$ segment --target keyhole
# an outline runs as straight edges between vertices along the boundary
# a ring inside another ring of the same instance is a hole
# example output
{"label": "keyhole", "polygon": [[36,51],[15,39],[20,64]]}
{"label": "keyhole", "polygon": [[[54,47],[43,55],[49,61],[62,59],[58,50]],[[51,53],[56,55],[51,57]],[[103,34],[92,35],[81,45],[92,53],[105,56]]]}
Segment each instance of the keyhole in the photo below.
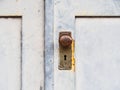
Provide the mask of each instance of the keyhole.
{"label": "keyhole", "polygon": [[64,55],[64,60],[66,60],[67,56],[68,55]]}

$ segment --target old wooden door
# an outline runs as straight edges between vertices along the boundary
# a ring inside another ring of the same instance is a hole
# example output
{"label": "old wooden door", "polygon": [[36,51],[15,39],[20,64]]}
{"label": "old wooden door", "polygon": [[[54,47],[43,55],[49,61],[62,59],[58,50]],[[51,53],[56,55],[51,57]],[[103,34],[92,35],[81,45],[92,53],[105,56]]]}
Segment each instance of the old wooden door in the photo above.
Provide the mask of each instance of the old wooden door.
{"label": "old wooden door", "polygon": [[[46,90],[120,90],[120,0],[54,0],[53,4],[54,12],[54,68],[50,68],[53,73],[49,73],[51,77],[49,77],[45,79],[49,81],[48,86],[48,88],[46,85]],[[61,70],[58,68],[60,59],[59,56],[59,33],[62,31],[69,31],[72,33],[72,37],[75,42],[75,46],[73,45],[74,50],[72,50],[72,51],[73,56],[72,61],[76,63],[74,64],[72,69],[70,70]],[[52,78],[53,82],[51,85],[51,79]]]}
{"label": "old wooden door", "polygon": [[44,48],[43,42],[44,22],[44,11],[43,13],[44,4],[42,0],[0,0],[0,90],[43,90],[43,78],[44,80],[43,73],[43,46]]}

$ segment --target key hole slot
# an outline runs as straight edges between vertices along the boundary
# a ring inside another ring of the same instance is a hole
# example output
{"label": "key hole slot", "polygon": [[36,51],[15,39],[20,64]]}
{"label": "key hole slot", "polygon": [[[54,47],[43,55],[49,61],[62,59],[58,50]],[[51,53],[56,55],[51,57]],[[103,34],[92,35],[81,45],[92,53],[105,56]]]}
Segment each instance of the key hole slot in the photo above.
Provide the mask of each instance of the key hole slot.
{"label": "key hole slot", "polygon": [[67,55],[64,55],[64,60],[67,60]]}

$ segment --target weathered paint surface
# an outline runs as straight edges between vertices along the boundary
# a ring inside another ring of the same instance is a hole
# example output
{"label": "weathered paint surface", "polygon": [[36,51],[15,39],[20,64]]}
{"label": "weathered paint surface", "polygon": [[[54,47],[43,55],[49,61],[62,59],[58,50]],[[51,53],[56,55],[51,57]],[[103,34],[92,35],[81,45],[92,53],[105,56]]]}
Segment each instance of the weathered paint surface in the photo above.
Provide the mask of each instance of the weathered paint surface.
{"label": "weathered paint surface", "polygon": [[22,37],[22,57],[22,81],[21,90],[43,90],[44,84],[44,49],[44,14],[44,1],[42,0],[9,0],[0,0],[0,15],[1,17],[8,16],[22,16],[22,33],[21,31]]}
{"label": "weathered paint surface", "polygon": [[53,67],[54,63],[54,51],[53,53],[54,49],[54,43],[53,39],[54,33],[53,35],[54,30],[53,23],[53,19],[54,15],[53,10],[53,0],[46,0],[45,3],[45,65],[44,63],[45,67],[45,90],[53,90],[54,82],[54,65]]}
{"label": "weathered paint surface", "polygon": [[[58,70],[58,69],[59,53],[58,49],[59,47],[58,40],[59,32],[62,31],[71,31],[74,39],[75,36],[77,32],[75,32],[75,16],[119,16],[120,14],[120,1],[118,0],[54,0],[54,90],[75,90],[76,87],[75,86],[76,80],[75,82],[76,75],[75,77],[76,72],[66,71],[62,71]],[[75,52],[76,54],[76,51]]]}

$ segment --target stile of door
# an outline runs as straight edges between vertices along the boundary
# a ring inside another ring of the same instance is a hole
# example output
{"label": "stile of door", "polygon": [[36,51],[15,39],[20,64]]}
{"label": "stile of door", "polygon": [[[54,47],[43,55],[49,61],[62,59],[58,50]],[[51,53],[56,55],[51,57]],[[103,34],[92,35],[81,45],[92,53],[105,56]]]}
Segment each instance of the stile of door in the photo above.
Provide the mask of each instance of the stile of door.
{"label": "stile of door", "polygon": [[[120,1],[118,0],[54,0],[54,90],[119,90],[120,88],[119,83],[120,85],[120,77],[119,79],[120,73],[120,22]],[[72,33],[72,37],[75,42],[75,47],[71,47],[76,49],[74,50],[76,51],[72,51],[72,54],[74,54],[75,60],[75,71],[74,69],[68,70],[59,70],[58,65],[59,67],[59,59],[60,61],[59,52],[59,41],[58,43],[59,37],[59,33],[62,31],[68,31]]]}
{"label": "stile of door", "polygon": [[21,90],[21,19],[19,18],[0,18],[0,90]]}

